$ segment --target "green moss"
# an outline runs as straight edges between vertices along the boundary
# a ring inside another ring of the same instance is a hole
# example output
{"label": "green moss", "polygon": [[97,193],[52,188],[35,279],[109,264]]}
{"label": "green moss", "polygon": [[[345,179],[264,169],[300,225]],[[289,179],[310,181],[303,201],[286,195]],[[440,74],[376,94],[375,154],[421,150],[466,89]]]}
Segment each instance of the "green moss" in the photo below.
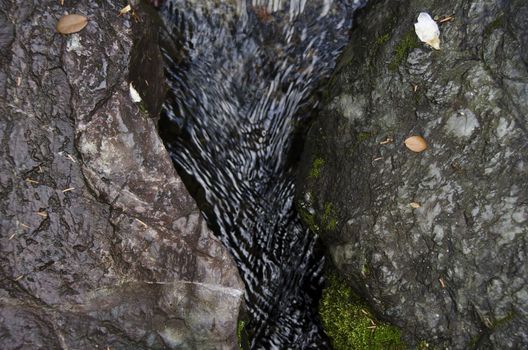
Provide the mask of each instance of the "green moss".
{"label": "green moss", "polygon": [[139,109],[143,114],[144,116],[148,116],[149,114],[146,104],[144,101],[141,101],[141,102],[137,104]]}
{"label": "green moss", "polygon": [[322,218],[322,225],[328,230],[334,230],[336,229],[338,220],[337,219],[335,210],[333,205],[332,204],[327,202],[324,206],[324,210]]}
{"label": "green moss", "polygon": [[372,137],[374,135],[370,132],[359,132],[357,136],[357,142],[360,143],[365,141]]}
{"label": "green moss", "polygon": [[[308,208],[312,207],[312,202],[306,203],[302,201],[297,203],[297,209],[300,217],[303,223],[307,225],[310,230],[315,233],[320,234],[325,230],[331,231],[337,228],[338,221],[334,207],[331,203],[325,203],[322,213],[312,214]],[[308,197],[312,197],[310,193]]]}
{"label": "green moss", "polygon": [[239,320],[238,323],[237,328],[237,332],[238,342],[240,350],[249,349],[248,335],[245,326],[245,321],[243,320]]}
{"label": "green moss", "polygon": [[322,158],[318,157],[313,160],[311,169],[309,177],[314,179],[319,177],[321,174],[322,169],[325,164],[325,160]]}
{"label": "green moss", "polygon": [[376,38],[375,43],[378,46],[382,46],[389,41],[390,37],[390,34],[388,33],[385,34],[380,36]]}
{"label": "green moss", "polygon": [[394,52],[393,57],[391,61],[388,65],[389,70],[396,71],[401,64],[406,60],[409,53],[412,49],[419,47],[419,43],[416,35],[414,31],[407,32],[396,46]]}
{"label": "green moss", "polygon": [[484,37],[489,37],[492,33],[495,30],[503,26],[503,16],[499,16],[493,21],[485,28],[483,33],[484,35]]}
{"label": "green moss", "polygon": [[298,209],[299,216],[300,216],[302,221],[306,224],[311,231],[315,233],[319,233],[319,227],[316,223],[314,215],[309,212],[308,210],[301,206],[299,206]]}
{"label": "green moss", "polygon": [[324,328],[331,340],[332,345],[334,350],[397,350],[406,348],[401,339],[400,331],[396,327],[377,321],[365,305],[351,290],[347,285],[345,281],[332,272],[327,275],[327,281],[328,285],[323,292],[323,296],[320,302],[319,311]]}
{"label": "green moss", "polygon": [[326,226],[327,229],[330,230],[335,230],[337,226],[337,219],[333,217],[331,217]]}

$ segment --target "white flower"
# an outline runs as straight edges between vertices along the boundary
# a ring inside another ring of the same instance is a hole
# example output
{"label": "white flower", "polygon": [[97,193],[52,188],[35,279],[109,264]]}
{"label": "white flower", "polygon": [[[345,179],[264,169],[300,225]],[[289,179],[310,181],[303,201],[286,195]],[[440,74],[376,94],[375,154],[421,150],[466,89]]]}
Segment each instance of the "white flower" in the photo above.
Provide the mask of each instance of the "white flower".
{"label": "white flower", "polygon": [[416,34],[421,41],[426,43],[432,47],[438,50],[440,49],[440,32],[439,28],[437,24],[431,17],[428,13],[423,12],[419,14],[417,21],[414,25]]}

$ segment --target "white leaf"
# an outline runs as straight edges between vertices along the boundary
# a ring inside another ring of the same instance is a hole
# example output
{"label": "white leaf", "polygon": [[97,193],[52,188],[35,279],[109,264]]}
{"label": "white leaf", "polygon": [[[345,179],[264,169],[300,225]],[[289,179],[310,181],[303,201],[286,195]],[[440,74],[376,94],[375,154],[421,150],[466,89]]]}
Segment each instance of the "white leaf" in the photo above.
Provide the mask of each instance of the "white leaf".
{"label": "white leaf", "polygon": [[132,100],[134,103],[138,103],[142,101],[142,99],[138,92],[137,91],[132,84],[131,82],[129,85],[129,90],[130,96]]}
{"label": "white leaf", "polygon": [[431,17],[428,13],[423,12],[419,14],[417,21],[414,25],[416,34],[421,41],[426,43],[434,48],[438,50],[440,49],[440,41],[439,37],[441,33],[437,24]]}

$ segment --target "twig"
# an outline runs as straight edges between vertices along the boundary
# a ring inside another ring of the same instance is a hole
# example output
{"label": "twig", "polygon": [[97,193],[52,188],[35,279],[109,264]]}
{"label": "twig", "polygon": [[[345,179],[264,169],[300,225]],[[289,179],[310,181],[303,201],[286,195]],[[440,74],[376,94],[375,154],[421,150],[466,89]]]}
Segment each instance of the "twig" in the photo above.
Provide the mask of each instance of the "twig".
{"label": "twig", "polygon": [[439,19],[439,23],[443,23],[454,20],[454,16],[448,16],[444,18],[440,20]]}
{"label": "twig", "polygon": [[144,222],[137,218],[134,219],[137,221],[141,224],[146,228],[148,228],[148,225]]}

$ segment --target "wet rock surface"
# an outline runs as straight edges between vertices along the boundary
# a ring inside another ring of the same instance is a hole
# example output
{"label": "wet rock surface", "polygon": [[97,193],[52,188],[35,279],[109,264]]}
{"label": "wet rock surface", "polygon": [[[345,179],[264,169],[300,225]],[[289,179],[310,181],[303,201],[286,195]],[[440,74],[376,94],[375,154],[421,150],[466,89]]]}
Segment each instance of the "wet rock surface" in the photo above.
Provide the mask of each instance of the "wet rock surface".
{"label": "wet rock surface", "polygon": [[[133,33],[155,37],[153,23],[138,10],[139,22],[134,22],[130,15],[116,16],[123,5],[112,1],[87,2],[67,0],[62,7],[58,1],[0,1],[0,198],[0,260],[0,348],[5,349],[108,348],[117,349],[179,348],[222,349],[237,348],[236,327],[243,294],[243,287],[236,268],[226,250],[211,233],[175,170],[157,134],[155,123],[143,110],[156,111],[161,107],[163,87],[159,78],[163,76],[159,53],[140,44],[150,41],[138,39],[134,48]],[[87,28],[77,34],[63,36],[55,32],[56,20],[66,13],[79,13],[89,17]],[[135,105],[129,95],[129,81],[135,81],[148,104]]]}
{"label": "wet rock surface", "polygon": [[[528,4],[522,1],[446,1],[403,1],[372,1],[359,15],[350,46],[327,92],[328,96],[308,135],[299,176],[298,202],[305,221],[322,236],[331,260],[356,290],[366,297],[379,315],[401,327],[409,346],[492,349],[520,349],[528,346],[528,267],[527,263],[528,203],[528,121],[528,54]],[[413,23],[421,11],[426,11],[439,20],[447,18],[440,26],[441,51],[436,51],[420,42],[414,32]],[[429,149],[415,154],[405,147],[404,140],[413,135],[424,136]]]}

